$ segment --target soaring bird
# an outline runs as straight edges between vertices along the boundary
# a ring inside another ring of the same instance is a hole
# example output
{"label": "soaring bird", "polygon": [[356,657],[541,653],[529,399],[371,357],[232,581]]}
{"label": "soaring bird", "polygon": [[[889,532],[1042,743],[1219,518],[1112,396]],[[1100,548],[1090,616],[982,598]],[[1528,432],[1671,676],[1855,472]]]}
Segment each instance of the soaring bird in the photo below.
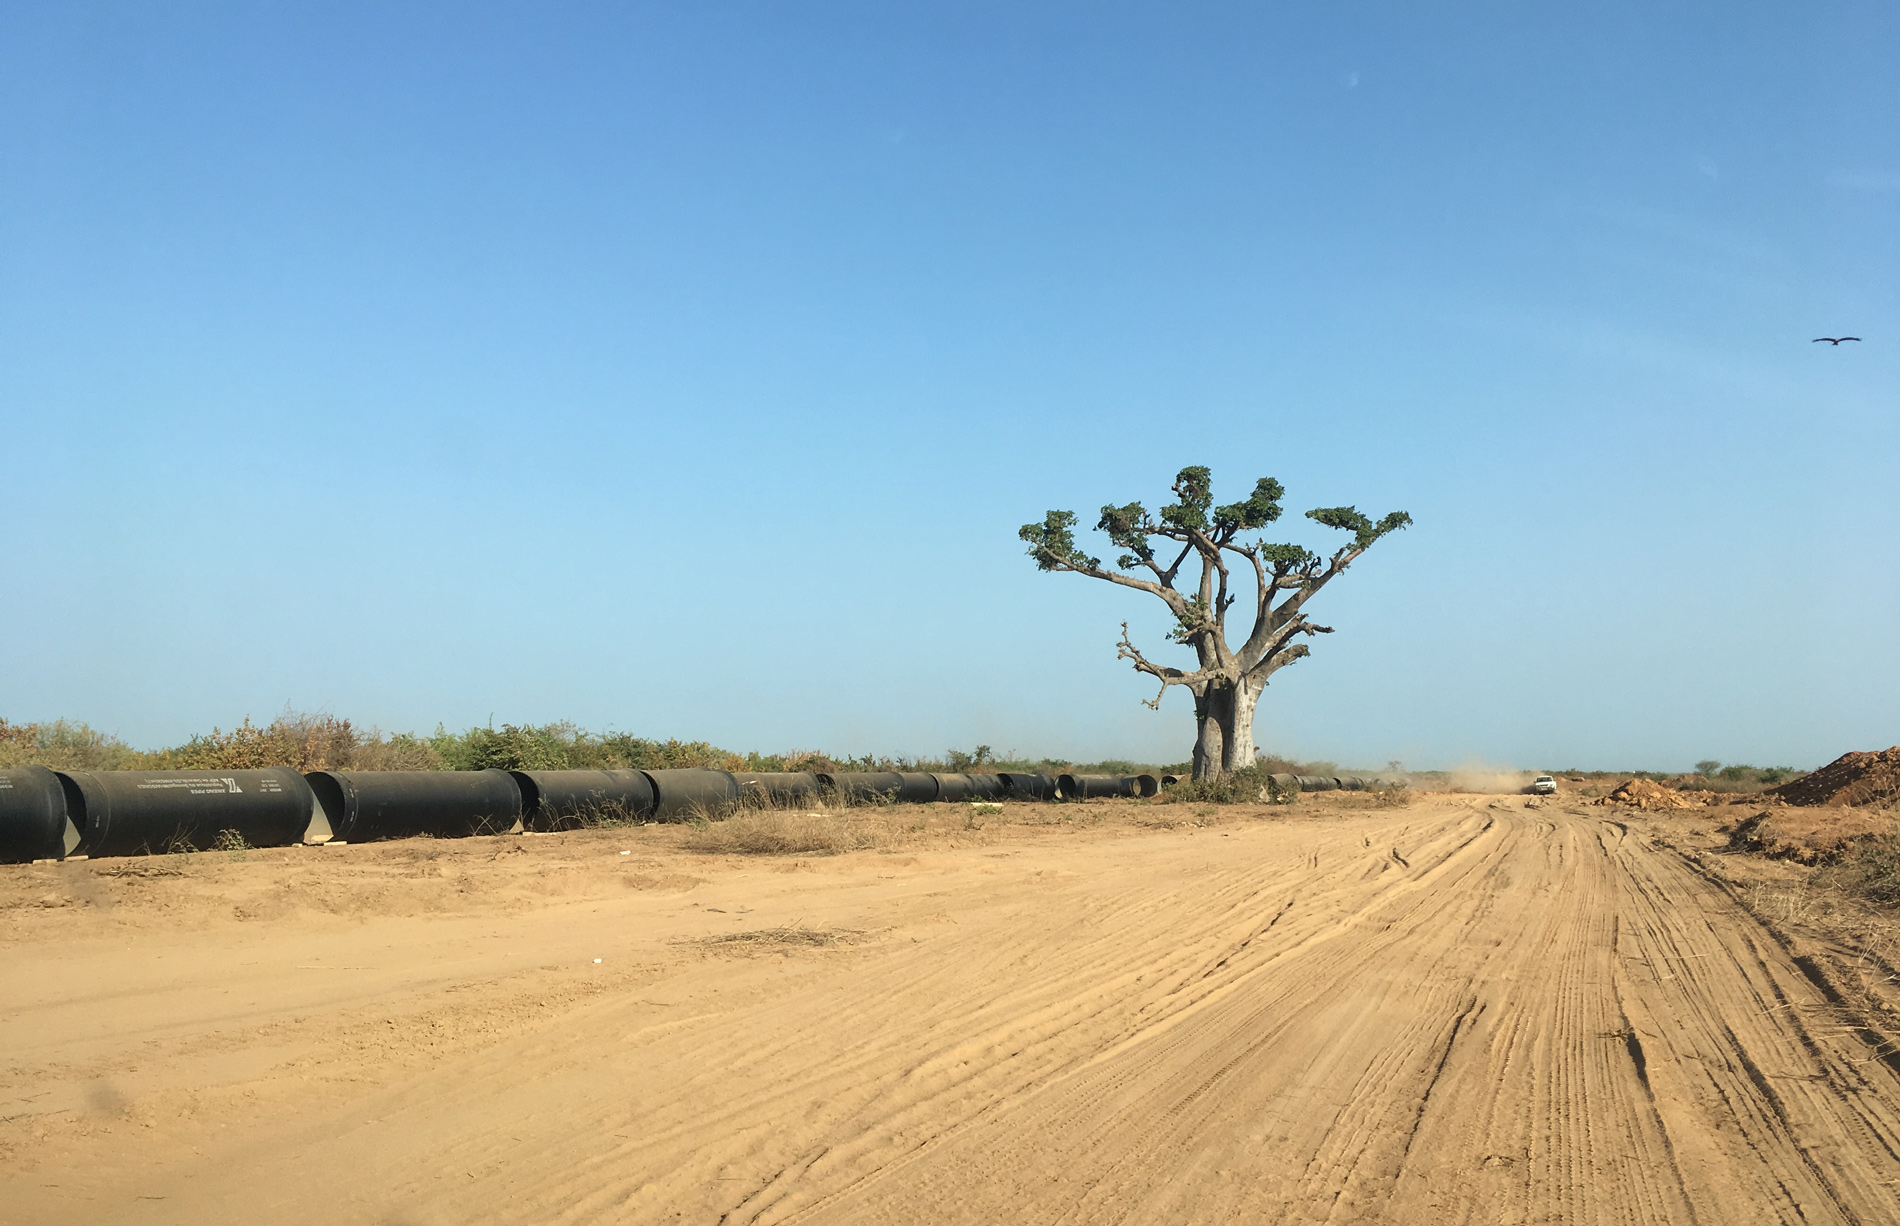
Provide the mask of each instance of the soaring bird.
{"label": "soaring bird", "polygon": [[1849,336],[1837,337],[1839,338],[1829,337],[1816,338],[1810,343],[1818,343],[1827,342],[1835,346],[1837,346],[1844,341],[1852,341],[1859,342],[1861,338]]}

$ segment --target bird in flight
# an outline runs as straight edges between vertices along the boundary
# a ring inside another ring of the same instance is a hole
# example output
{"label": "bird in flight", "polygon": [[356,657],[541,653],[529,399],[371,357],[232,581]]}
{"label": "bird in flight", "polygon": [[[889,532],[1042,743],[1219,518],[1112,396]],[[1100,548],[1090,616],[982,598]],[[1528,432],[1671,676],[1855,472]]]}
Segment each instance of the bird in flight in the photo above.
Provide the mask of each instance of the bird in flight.
{"label": "bird in flight", "polygon": [[1818,343],[1827,342],[1837,347],[1842,341],[1852,341],[1859,342],[1861,338],[1849,336],[1841,337],[1828,337],[1816,338],[1810,343]]}

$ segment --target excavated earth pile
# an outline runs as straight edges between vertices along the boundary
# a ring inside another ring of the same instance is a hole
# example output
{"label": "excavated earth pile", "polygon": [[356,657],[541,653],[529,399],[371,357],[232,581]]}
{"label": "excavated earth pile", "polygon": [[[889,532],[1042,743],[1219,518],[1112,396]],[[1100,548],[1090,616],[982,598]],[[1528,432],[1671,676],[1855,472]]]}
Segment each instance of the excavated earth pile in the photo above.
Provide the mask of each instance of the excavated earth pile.
{"label": "excavated earth pile", "polygon": [[1646,811],[1665,811],[1700,807],[1699,803],[1676,790],[1648,780],[1638,778],[1626,781],[1607,796],[1594,801],[1599,805],[1622,805]]}
{"label": "excavated earth pile", "polygon": [[1831,763],[1801,778],[1768,790],[1767,794],[1796,806],[1852,806],[1887,807],[1900,800],[1900,745],[1883,751],[1846,753]]}

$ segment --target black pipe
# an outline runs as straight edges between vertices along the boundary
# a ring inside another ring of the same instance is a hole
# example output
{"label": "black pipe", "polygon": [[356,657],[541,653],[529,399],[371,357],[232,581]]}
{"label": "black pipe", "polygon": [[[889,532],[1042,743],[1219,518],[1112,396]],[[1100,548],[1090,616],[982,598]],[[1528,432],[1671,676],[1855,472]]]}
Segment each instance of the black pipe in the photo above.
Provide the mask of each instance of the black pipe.
{"label": "black pipe", "polygon": [[510,772],[493,768],[477,771],[318,771],[305,775],[336,840],[353,842],[424,834],[445,837],[506,833],[521,828],[523,798],[520,786]]}
{"label": "black pipe", "polygon": [[1057,777],[1056,794],[1057,799],[1079,800],[1129,796],[1134,794],[1133,777],[1098,775],[1065,774]]}
{"label": "black pipe", "polygon": [[1297,776],[1298,782],[1301,791],[1324,791],[1337,790],[1339,785],[1337,779],[1325,777]]}
{"label": "black pipe", "polygon": [[945,802],[956,802],[967,801],[973,798],[974,792],[972,777],[965,773],[949,773],[935,775],[938,788],[938,799]]}
{"label": "black pipe", "polygon": [[933,803],[939,798],[939,790],[936,778],[933,774],[915,772],[898,772],[901,785],[895,797],[900,803]]}
{"label": "black pipe", "polygon": [[817,776],[810,772],[764,772],[760,773],[735,773],[734,778],[740,790],[740,797],[746,803],[758,806],[815,803],[818,797],[819,787]]}
{"label": "black pipe", "polygon": [[611,820],[644,820],[652,815],[655,805],[654,788],[645,773],[635,770],[510,771],[521,792],[523,825],[538,831],[564,829]]}
{"label": "black pipe", "polygon": [[655,819],[663,821],[684,820],[692,816],[713,817],[725,815],[740,799],[740,789],[734,774],[721,770],[702,768],[684,768],[646,771],[655,789]]}
{"label": "black pipe", "polygon": [[1007,794],[1001,775],[994,773],[972,773],[967,775],[970,782],[970,799],[988,801],[1003,799]]}
{"label": "black pipe", "polygon": [[1055,794],[1056,781],[1045,774],[1017,773],[1012,772],[999,774],[1005,794],[1011,799],[1026,800],[1050,800]]}
{"label": "black pipe", "polygon": [[1154,797],[1158,794],[1162,785],[1159,779],[1153,774],[1143,773],[1132,777],[1132,789],[1134,794],[1144,798]]}
{"label": "black pipe", "polygon": [[283,846],[323,835],[313,830],[316,807],[312,790],[293,768],[279,767],[256,770],[187,771],[104,771],[58,772],[72,784],[65,793],[85,854],[95,856],[209,849],[224,832],[233,832],[251,847]]}
{"label": "black pipe", "polygon": [[824,789],[850,799],[864,800],[882,797],[896,799],[904,787],[904,779],[898,772],[837,772],[818,774],[818,781]]}
{"label": "black pipe", "polygon": [[82,841],[79,828],[69,815],[66,788],[58,774],[46,767],[33,765],[0,770],[0,863],[22,863],[37,859],[58,859],[74,853]]}

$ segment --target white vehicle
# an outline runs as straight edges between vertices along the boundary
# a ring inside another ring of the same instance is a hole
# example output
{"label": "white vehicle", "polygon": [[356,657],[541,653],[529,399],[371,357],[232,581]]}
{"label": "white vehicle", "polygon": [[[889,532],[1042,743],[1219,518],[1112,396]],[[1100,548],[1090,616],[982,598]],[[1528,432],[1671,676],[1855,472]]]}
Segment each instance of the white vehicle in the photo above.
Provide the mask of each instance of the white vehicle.
{"label": "white vehicle", "polygon": [[1531,792],[1540,795],[1547,795],[1554,794],[1557,790],[1556,782],[1552,776],[1546,774],[1537,776],[1531,786]]}

